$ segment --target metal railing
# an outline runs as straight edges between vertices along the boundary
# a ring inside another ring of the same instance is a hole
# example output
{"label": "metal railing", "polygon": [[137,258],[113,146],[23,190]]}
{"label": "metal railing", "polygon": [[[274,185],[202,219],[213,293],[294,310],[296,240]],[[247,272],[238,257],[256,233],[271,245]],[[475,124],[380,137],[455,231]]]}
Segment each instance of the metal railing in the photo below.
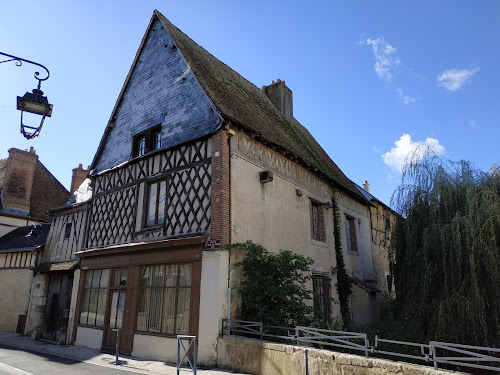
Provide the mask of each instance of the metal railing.
{"label": "metal railing", "polygon": [[222,326],[222,334],[256,338],[268,341],[284,340],[299,346],[306,346],[335,347],[355,351],[363,352],[366,357],[370,355],[404,358],[424,362],[433,362],[435,370],[441,364],[500,372],[500,349],[432,341],[428,344],[424,344],[385,339],[375,336],[375,345],[371,347],[366,333],[361,333],[330,330],[299,326],[294,328],[273,326],[265,326],[260,322],[252,322],[240,320],[233,320],[223,319]]}
{"label": "metal railing", "polygon": [[[432,359],[432,349],[430,345],[401,341],[394,340],[382,339],[375,335],[375,345],[372,352],[385,355],[406,358],[428,362]],[[420,350],[420,355],[415,355],[406,353],[383,350],[379,345],[384,343],[389,344],[406,346],[404,347],[419,348]]]}
{"label": "metal railing", "polygon": [[[177,375],[179,375],[182,364],[186,359],[189,366],[192,371],[196,375],[197,369],[197,349],[196,336],[182,335],[177,335]],[[193,347],[193,361],[189,357],[189,350]],[[187,340],[189,344],[188,343],[187,349],[184,344],[183,340]],[[181,347],[183,351],[183,355],[181,360]]]}
{"label": "metal railing", "polygon": [[[314,344],[338,347],[346,349],[365,352],[365,356],[368,357],[368,353],[370,349],[368,338],[366,334],[362,333],[330,330],[298,326],[296,330],[295,340],[299,346],[303,344]],[[356,340],[361,342],[356,342]]]}
{"label": "metal railing", "polygon": [[[500,349],[485,347],[473,346],[449,343],[432,341],[430,343],[432,351],[432,355],[434,362],[434,367],[438,369],[438,363],[475,368],[500,372]],[[489,364],[485,364],[473,363],[474,362],[478,362],[482,363],[489,362]],[[455,356],[452,354],[459,354],[462,356]],[[493,364],[497,364],[497,366],[493,366]]]}

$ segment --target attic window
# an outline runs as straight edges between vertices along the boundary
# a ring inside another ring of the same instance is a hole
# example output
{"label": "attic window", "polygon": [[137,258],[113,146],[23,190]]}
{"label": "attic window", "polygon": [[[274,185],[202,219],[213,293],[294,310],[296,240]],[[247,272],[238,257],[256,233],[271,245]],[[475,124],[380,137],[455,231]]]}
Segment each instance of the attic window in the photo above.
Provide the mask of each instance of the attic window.
{"label": "attic window", "polygon": [[136,157],[144,155],[154,150],[158,149],[162,147],[161,126],[156,126],[138,134],[133,137],[133,149],[132,153],[133,157]]}

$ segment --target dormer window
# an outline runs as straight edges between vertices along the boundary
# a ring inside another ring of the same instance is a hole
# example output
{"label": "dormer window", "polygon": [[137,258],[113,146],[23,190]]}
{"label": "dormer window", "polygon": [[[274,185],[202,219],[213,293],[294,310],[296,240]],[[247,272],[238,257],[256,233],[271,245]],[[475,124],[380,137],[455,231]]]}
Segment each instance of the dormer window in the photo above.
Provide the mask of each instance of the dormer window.
{"label": "dormer window", "polygon": [[144,155],[154,150],[161,148],[162,144],[161,130],[161,126],[156,126],[134,136],[133,141],[133,151],[132,153],[133,157],[136,157]]}

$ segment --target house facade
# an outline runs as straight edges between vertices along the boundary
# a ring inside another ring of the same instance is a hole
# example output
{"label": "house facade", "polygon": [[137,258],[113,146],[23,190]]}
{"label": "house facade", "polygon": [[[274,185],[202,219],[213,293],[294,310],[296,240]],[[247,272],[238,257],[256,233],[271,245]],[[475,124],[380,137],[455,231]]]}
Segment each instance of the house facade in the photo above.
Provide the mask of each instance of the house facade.
{"label": "house facade", "polygon": [[25,151],[13,148],[9,149],[9,158],[0,160],[0,315],[2,319],[0,323],[0,330],[14,331],[23,333],[32,289],[33,272],[31,269],[37,265],[40,260],[49,228],[50,217],[47,213],[51,208],[59,206],[68,199],[69,193],[61,184],[45,167],[40,161],[33,147],[29,151]]}
{"label": "house facade", "polygon": [[[241,254],[224,246],[252,240],[275,252],[285,248],[314,259],[311,287],[319,297],[314,302],[317,313],[327,318],[339,318],[338,305],[326,302],[330,296],[336,298],[336,270],[331,199],[335,196],[341,211],[342,245],[348,271],[361,280],[374,274],[370,232],[370,202],[342,172],[305,128],[293,116],[292,93],[281,80],[259,89],[206,51],[173,25],[159,12],[155,10],[115,106],[89,171],[86,200],[67,205],[55,213],[47,246],[45,283],[56,264],[66,263],[65,270],[73,273],[72,295],[67,309],[66,340],[76,345],[114,351],[119,329],[121,354],[176,361],[177,334],[197,335],[198,339],[198,362],[212,366],[217,360],[217,341],[223,318],[236,317],[239,300],[232,289],[241,276],[233,266]],[[49,310],[50,286],[32,306],[45,304],[44,313]],[[79,236],[64,246],[67,226]],[[40,314],[30,324],[44,328]],[[77,270],[70,269],[76,260],[80,262]]]}
{"label": "house facade", "polygon": [[29,308],[30,294],[33,287],[33,273],[32,268],[36,266],[39,262],[44,248],[50,226],[50,224],[47,223],[43,224],[36,224],[15,228],[5,235],[0,237],[0,315],[2,318],[0,321],[0,331],[8,331],[20,333],[24,333],[26,321],[27,312]]}

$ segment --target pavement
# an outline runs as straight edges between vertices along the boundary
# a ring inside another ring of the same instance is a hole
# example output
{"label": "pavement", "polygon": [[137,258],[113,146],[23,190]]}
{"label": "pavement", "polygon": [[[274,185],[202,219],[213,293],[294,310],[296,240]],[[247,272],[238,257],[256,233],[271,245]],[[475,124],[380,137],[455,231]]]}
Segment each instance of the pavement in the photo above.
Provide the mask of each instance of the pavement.
{"label": "pavement", "polygon": [[[119,357],[119,365],[114,365],[115,360],[115,356],[91,349],[69,345],[59,345],[45,341],[31,339],[31,337],[11,332],[0,332],[0,345],[3,345],[23,350],[47,354],[102,366],[114,368],[121,368],[125,370],[142,374],[147,374],[154,375],[158,374],[169,375],[177,375],[176,365],[160,361],[143,360],[139,359],[122,356]],[[230,374],[237,375],[245,375],[228,370],[218,369],[203,369],[197,368],[197,374],[204,375],[226,375]],[[188,374],[193,372],[188,368],[184,368],[180,370],[180,374]]]}

